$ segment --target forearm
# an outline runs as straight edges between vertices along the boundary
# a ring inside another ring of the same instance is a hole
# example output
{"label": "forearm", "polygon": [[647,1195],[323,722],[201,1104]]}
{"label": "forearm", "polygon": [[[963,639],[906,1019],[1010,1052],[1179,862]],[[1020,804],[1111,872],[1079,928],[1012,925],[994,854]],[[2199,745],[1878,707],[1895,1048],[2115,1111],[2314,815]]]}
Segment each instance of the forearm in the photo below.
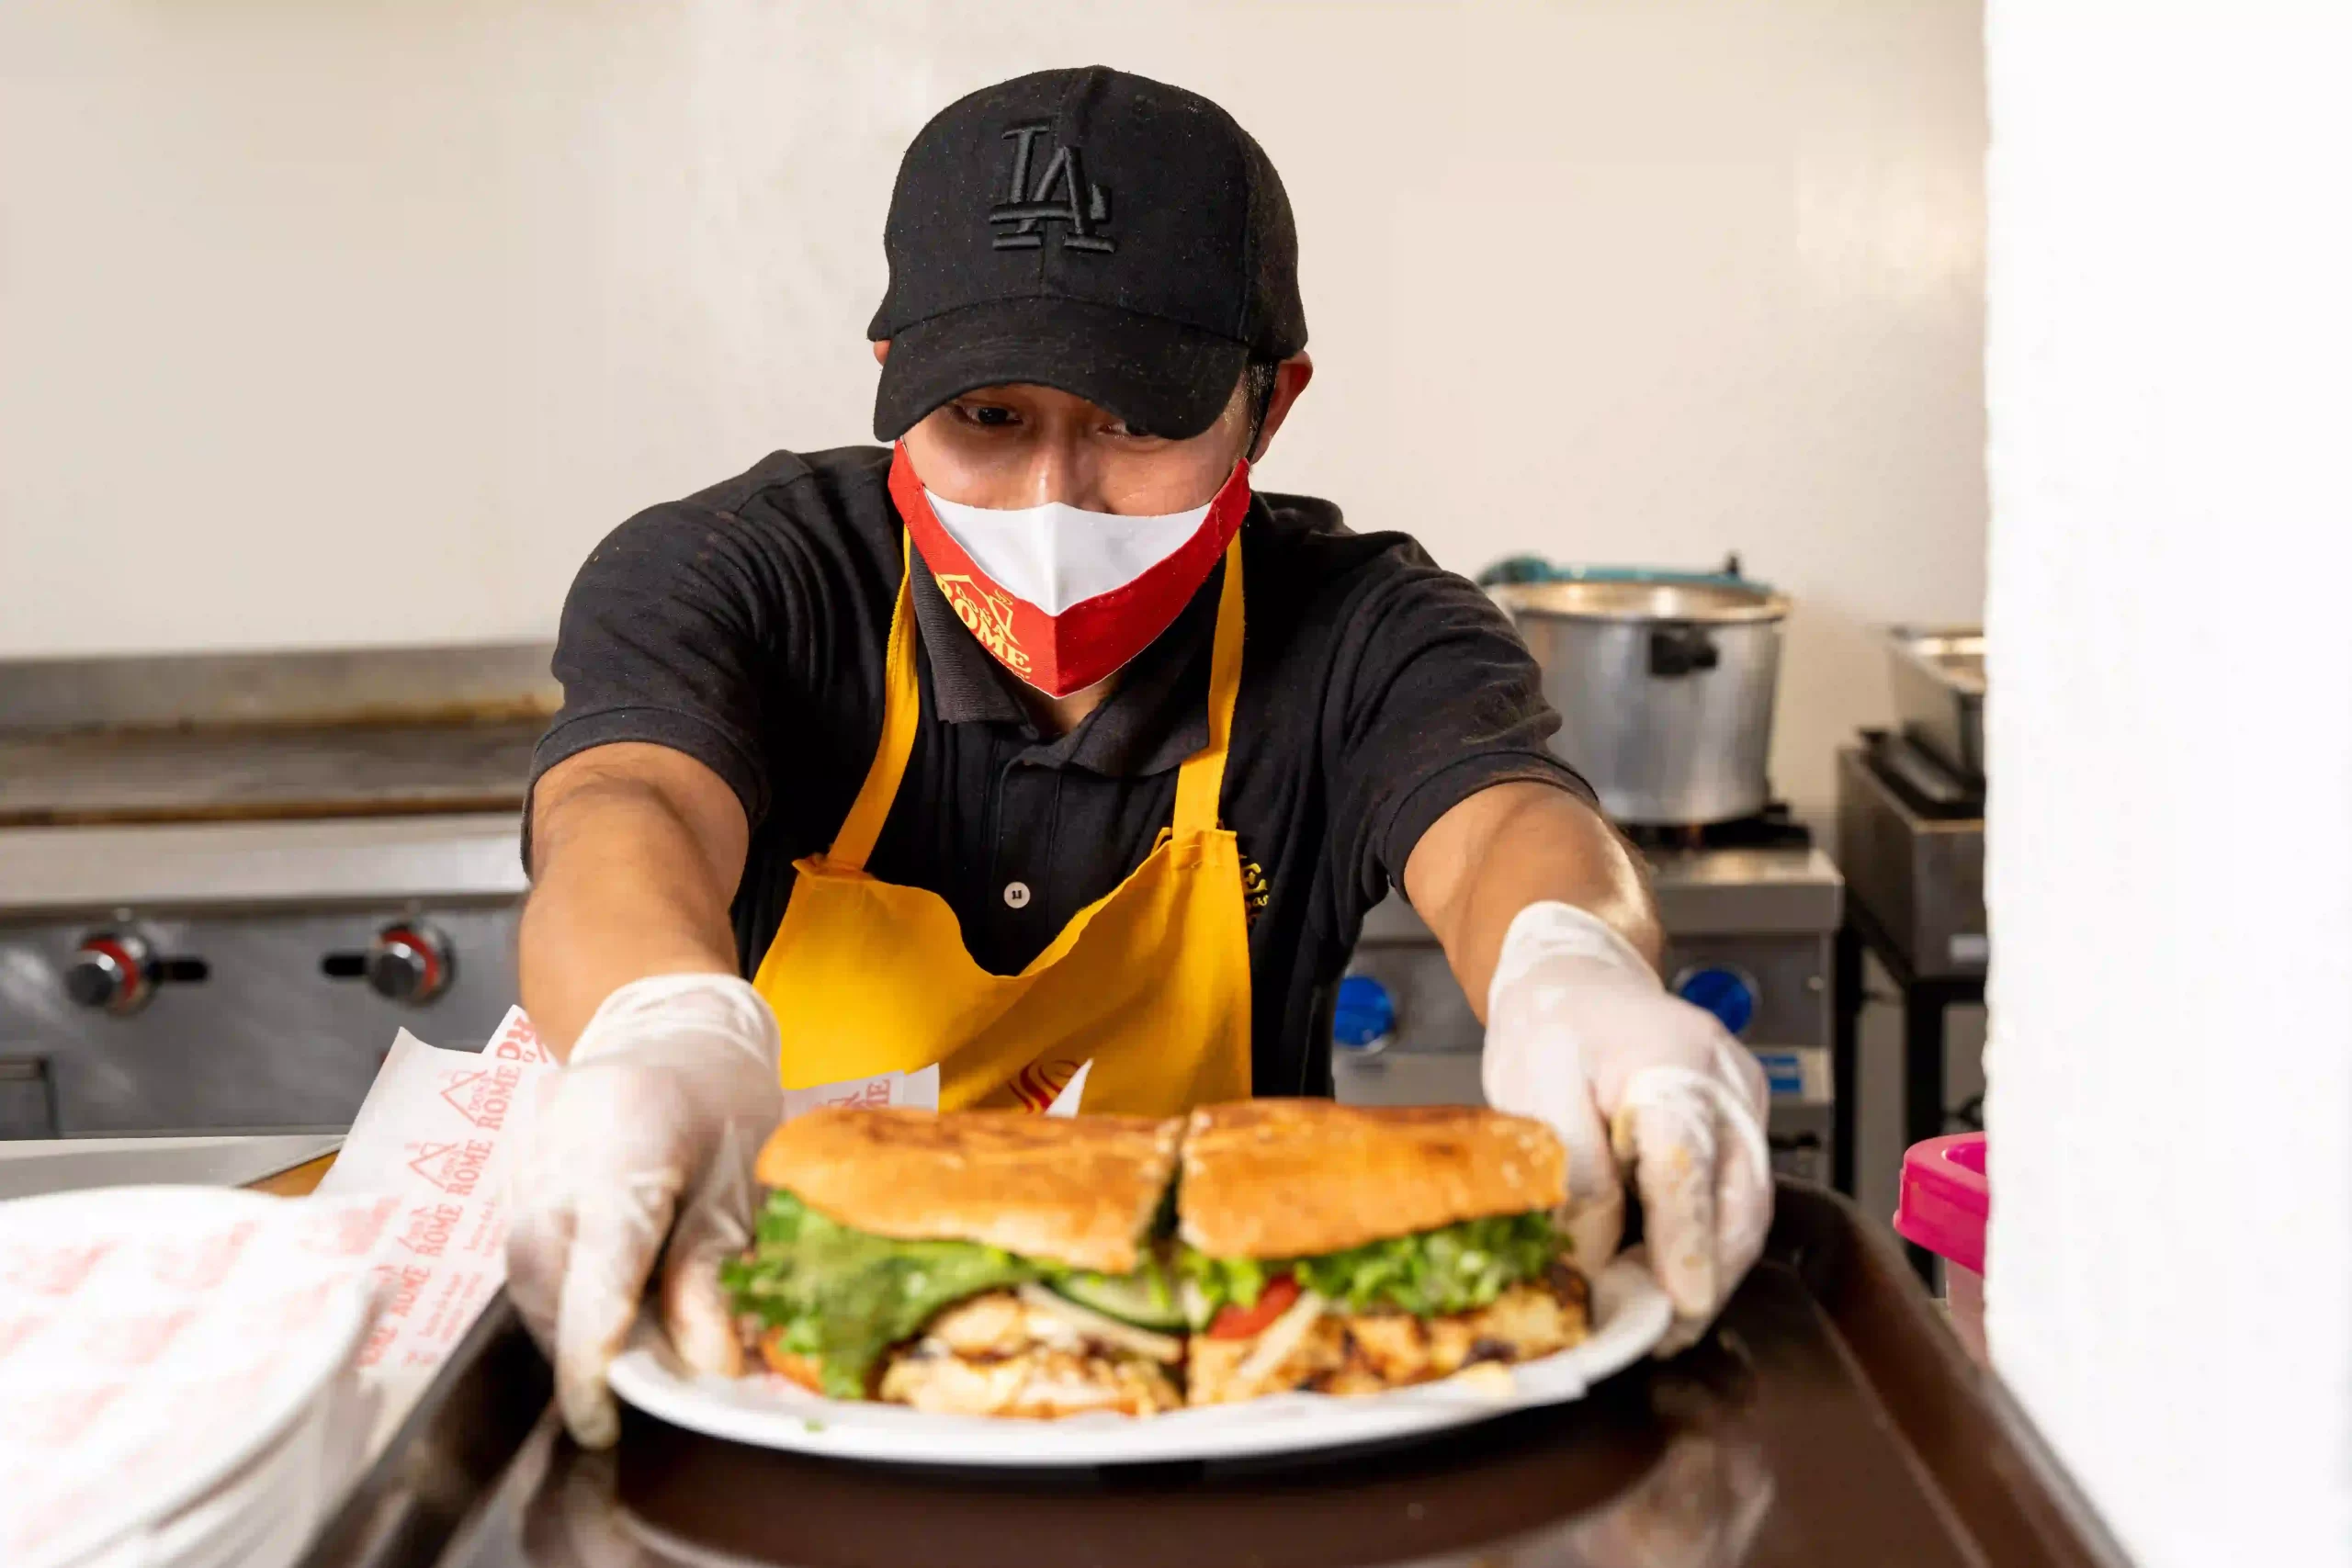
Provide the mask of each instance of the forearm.
{"label": "forearm", "polygon": [[1532,902],[1558,901],[1589,910],[1623,936],[1654,966],[1660,960],[1662,934],[1653,897],[1636,855],[1595,810],[1562,789],[1535,782],[1495,785],[1458,804],[1428,830],[1408,859],[1405,878],[1408,896],[1440,941],[1474,1010],[1484,1022],[1487,992],[1507,930],[1519,912]]}
{"label": "forearm", "polygon": [[729,910],[742,861],[738,848],[729,865],[723,845],[714,848],[709,826],[657,783],[616,768],[597,766],[576,773],[550,797],[545,787],[534,818],[534,887],[523,915],[520,937],[521,998],[541,1036],[559,1056],[566,1056],[581,1031],[612,990],[646,976],[696,972],[735,974],[739,965]]}

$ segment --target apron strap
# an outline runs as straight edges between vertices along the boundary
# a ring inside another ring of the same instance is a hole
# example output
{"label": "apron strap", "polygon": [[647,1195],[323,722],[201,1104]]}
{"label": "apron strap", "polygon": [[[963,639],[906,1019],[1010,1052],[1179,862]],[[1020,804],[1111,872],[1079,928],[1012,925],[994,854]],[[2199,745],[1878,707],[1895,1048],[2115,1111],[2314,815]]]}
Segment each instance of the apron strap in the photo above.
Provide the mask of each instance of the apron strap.
{"label": "apron strap", "polygon": [[1242,665],[1244,618],[1241,535],[1238,530],[1226,549],[1224,575],[1214,637],[1207,705],[1208,737],[1204,749],[1181,764],[1172,824],[1174,835],[1211,832],[1216,828],[1220,797]]}
{"label": "apron strap", "polygon": [[916,629],[911,600],[911,585],[915,551],[902,535],[902,547],[906,562],[890,624],[886,653],[884,716],[880,739],[865,779],[828,853],[828,862],[846,869],[862,871],[878,838],[900,784],[913,747],[921,709],[919,683],[915,662]]}

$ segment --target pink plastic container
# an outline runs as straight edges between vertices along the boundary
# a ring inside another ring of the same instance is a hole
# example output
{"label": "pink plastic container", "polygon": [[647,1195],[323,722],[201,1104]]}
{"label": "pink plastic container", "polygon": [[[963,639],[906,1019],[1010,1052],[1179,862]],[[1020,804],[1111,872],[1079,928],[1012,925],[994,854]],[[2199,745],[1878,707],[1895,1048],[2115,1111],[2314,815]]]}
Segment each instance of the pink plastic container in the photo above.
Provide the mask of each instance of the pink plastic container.
{"label": "pink plastic container", "polygon": [[1990,1207],[1989,1185],[1985,1175],[1986,1134],[1973,1133],[1933,1138],[1912,1146],[1905,1156],[1894,1227],[1901,1235],[1944,1258],[1945,1292],[1953,1327],[1978,1364],[1987,1364],[1983,1325],[1985,1229]]}

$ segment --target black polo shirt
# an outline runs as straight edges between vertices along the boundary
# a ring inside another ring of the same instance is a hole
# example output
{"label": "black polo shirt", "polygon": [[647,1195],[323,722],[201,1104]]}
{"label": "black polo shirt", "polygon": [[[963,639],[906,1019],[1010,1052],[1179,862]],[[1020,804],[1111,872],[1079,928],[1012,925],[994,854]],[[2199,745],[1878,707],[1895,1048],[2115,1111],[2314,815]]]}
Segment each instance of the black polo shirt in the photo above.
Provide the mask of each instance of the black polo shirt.
{"label": "black polo shirt", "polygon": [[[1504,780],[1540,780],[1590,795],[1544,744],[1559,722],[1542,696],[1537,670],[1500,613],[1474,584],[1436,568],[1407,535],[1351,533],[1331,504],[1309,498],[1260,493],[1242,528],[1246,614],[1243,677],[1220,806],[1249,867],[1255,1089],[1261,1094],[1329,1093],[1328,1001],[1369,908],[1383,897],[1423,831],[1460,799]],[[594,549],[567,596],[554,665],[566,705],[537,750],[537,771],[605,742],[654,742],[696,757],[735,789],[753,827],[734,916],[743,972],[754,972],[779,923],[798,858],[828,848],[865,774],[882,726],[884,646],[903,566],[901,525],[886,490],[889,451],[859,446],[804,456],[777,452],[741,477],[631,518]],[[906,774],[867,868],[876,877],[936,892],[956,912],[973,959],[1000,975],[1022,969],[1075,914],[1136,869],[1171,818],[1178,764],[1206,741],[1205,691],[1221,566],[1169,629],[1125,670],[1111,697],[1066,736],[1040,735],[1003,672],[922,576],[915,583],[922,714]]]}

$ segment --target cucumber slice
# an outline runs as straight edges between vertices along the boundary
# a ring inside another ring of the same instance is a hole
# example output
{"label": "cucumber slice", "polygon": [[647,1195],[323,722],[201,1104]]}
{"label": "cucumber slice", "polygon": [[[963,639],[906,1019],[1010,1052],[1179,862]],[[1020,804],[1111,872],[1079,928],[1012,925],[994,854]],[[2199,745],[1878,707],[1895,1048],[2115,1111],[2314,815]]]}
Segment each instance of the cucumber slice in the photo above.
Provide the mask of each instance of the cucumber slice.
{"label": "cucumber slice", "polygon": [[1127,1276],[1111,1276],[1076,1271],[1050,1281],[1052,1289],[1079,1304],[1133,1325],[1159,1332],[1182,1332],[1188,1326],[1174,1288],[1164,1279],[1148,1269]]}

